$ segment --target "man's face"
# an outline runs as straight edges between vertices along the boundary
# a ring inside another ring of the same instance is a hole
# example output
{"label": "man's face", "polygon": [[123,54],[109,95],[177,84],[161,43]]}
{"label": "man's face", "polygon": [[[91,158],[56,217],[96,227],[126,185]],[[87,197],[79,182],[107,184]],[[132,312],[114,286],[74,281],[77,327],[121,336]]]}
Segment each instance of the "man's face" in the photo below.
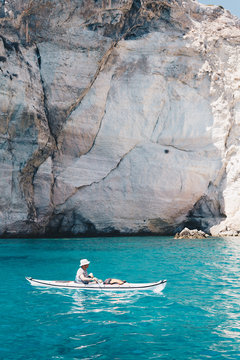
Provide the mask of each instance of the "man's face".
{"label": "man's face", "polygon": [[87,269],[89,265],[87,264],[88,265],[84,265],[82,266],[83,270],[86,270]]}

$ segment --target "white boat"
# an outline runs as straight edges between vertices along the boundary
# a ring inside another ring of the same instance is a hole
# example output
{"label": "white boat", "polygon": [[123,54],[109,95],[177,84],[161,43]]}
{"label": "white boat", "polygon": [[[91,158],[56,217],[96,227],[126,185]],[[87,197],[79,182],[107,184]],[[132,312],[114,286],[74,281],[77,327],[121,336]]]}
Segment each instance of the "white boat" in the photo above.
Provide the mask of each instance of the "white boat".
{"label": "white boat", "polygon": [[145,290],[143,291],[150,290],[156,290],[159,292],[163,290],[166,286],[167,280],[162,280],[157,282],[151,283],[125,283],[121,285],[115,284],[111,285],[109,284],[97,283],[93,283],[85,284],[77,283],[74,281],[46,280],[42,280],[34,279],[30,277],[26,277],[26,279],[31,285],[41,287],[51,287],[56,288],[85,290],[109,291],[128,291]]}

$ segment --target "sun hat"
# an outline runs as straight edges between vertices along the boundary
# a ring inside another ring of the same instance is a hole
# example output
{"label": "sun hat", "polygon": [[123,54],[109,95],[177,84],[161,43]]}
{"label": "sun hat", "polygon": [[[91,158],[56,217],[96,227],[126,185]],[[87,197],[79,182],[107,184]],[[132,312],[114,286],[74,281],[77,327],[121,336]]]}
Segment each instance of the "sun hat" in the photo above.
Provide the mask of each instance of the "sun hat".
{"label": "sun hat", "polygon": [[80,262],[80,267],[86,265],[91,264],[89,263],[91,262],[86,259],[81,259]]}

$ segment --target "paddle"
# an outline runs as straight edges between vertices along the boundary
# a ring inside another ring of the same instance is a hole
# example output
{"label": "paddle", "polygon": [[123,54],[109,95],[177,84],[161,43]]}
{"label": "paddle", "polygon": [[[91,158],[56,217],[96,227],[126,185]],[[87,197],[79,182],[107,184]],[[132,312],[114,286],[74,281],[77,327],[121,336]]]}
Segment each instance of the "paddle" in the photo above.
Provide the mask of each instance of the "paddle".
{"label": "paddle", "polygon": [[98,284],[101,289],[102,289],[102,288],[98,279],[94,277],[92,273],[90,273],[89,275],[93,280],[94,278],[94,281]]}
{"label": "paddle", "polygon": [[99,281],[97,280],[99,279],[94,280],[96,281],[100,288],[101,290],[102,288]]}

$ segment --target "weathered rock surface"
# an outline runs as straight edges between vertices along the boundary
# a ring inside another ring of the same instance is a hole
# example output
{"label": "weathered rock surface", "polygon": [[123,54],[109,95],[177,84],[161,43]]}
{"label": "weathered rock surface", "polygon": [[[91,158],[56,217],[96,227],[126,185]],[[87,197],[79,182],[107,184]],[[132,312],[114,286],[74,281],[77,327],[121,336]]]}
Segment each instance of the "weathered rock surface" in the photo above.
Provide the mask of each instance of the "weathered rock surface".
{"label": "weathered rock surface", "polygon": [[187,228],[184,228],[181,232],[176,234],[175,237],[175,239],[200,239],[207,238],[210,236],[204,232],[200,230],[195,229],[191,230]]}
{"label": "weathered rock surface", "polygon": [[216,235],[225,232],[236,234],[240,233],[240,72],[239,68],[240,40],[240,22],[220,6],[204,6],[193,0],[82,0],[62,1],[5,0],[0,5],[0,172],[1,201],[0,206],[0,236],[34,236],[46,234],[64,235],[111,233],[149,233],[170,234],[190,225]]}

